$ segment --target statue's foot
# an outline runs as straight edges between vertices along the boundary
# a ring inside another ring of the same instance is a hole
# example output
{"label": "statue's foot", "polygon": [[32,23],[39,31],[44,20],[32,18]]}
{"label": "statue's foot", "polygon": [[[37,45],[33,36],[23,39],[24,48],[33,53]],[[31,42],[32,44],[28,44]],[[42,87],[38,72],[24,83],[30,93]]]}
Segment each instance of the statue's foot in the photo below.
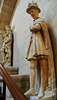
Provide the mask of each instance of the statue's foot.
{"label": "statue's foot", "polygon": [[42,92],[39,92],[38,97],[40,100],[43,96],[44,98],[44,93],[41,91]]}
{"label": "statue's foot", "polygon": [[52,88],[48,86],[46,89],[46,91],[51,91],[52,89]]}
{"label": "statue's foot", "polygon": [[44,98],[44,92],[41,87],[39,91],[38,97],[40,100],[43,96]]}
{"label": "statue's foot", "polygon": [[44,98],[44,93],[42,91],[41,93],[39,92],[38,96],[36,98],[37,100],[42,98],[43,96]]}
{"label": "statue's foot", "polygon": [[56,96],[56,88],[52,90],[52,96]]}
{"label": "statue's foot", "polygon": [[26,93],[23,94],[28,97],[33,96],[35,96],[36,95],[35,90],[36,89],[31,88],[33,89],[29,89]]}

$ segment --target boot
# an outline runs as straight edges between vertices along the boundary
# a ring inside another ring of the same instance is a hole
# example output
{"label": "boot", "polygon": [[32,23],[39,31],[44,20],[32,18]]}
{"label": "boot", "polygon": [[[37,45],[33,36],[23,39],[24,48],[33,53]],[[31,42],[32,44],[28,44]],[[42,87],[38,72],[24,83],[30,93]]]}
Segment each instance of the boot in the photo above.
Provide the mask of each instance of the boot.
{"label": "boot", "polygon": [[36,92],[35,94],[35,79],[36,75],[35,68],[37,64],[37,62],[33,60],[33,61],[30,62],[31,66],[30,67],[30,88],[25,94],[24,92],[25,96],[30,97],[31,96],[35,96]]}

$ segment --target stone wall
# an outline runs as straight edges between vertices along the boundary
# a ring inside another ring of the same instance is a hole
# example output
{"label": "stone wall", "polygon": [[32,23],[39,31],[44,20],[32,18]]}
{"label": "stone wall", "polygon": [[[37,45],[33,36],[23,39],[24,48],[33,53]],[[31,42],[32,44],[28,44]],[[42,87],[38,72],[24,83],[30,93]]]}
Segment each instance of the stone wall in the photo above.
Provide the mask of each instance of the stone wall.
{"label": "stone wall", "polygon": [[[18,66],[20,68],[19,72],[20,70],[19,74],[29,74],[29,63],[25,58],[26,51],[29,44],[30,39],[31,35],[31,31],[30,33],[29,28],[32,24],[33,22],[33,20],[30,15],[29,16],[26,12],[26,9],[28,5],[28,1],[29,2],[33,0],[21,0],[19,1],[17,6],[12,20],[11,25],[13,31],[14,37],[14,55],[13,59],[14,57],[13,62],[14,66]],[[57,12],[56,8],[57,10],[57,2],[56,2],[57,0],[34,0],[38,3],[40,10],[41,8],[41,12],[39,16],[43,18],[44,18],[44,19],[46,22],[48,26],[49,31],[52,45],[54,53],[55,65],[55,66],[57,70],[57,61],[56,63],[57,57],[57,30],[56,32],[57,24],[57,18],[56,14],[57,16],[56,10]]]}

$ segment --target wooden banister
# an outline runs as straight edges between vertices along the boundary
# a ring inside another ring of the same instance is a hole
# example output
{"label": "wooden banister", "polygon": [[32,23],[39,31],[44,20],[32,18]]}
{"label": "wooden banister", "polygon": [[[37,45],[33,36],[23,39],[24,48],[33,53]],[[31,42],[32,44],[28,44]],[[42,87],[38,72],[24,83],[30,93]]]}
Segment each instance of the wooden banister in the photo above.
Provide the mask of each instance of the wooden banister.
{"label": "wooden banister", "polygon": [[0,64],[0,71],[1,75],[3,78],[6,84],[12,95],[14,99],[15,100],[27,100],[27,99],[23,93],[19,88],[14,82],[7,72],[6,71],[4,67]]}

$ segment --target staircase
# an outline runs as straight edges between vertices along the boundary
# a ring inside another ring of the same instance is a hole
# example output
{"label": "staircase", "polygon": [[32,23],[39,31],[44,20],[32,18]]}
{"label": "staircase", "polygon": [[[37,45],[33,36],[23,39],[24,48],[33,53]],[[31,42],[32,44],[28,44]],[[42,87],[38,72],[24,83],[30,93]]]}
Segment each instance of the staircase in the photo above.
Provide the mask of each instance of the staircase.
{"label": "staircase", "polygon": [[[29,83],[29,75],[15,75],[13,76],[14,75],[11,76],[15,83],[21,90],[23,93],[24,93],[29,90],[29,86],[30,88]],[[10,98],[12,98],[11,94],[10,93]]]}
{"label": "staircase", "polygon": [[[5,69],[8,72],[9,75],[17,75],[18,74],[18,70],[19,68],[18,67],[5,67]],[[0,87],[0,100],[6,100],[6,99],[4,99],[5,97],[3,98],[3,95],[5,96],[7,94],[4,93],[4,90],[5,90],[5,92],[7,91],[5,89],[4,86],[6,87],[5,85],[3,85],[3,93],[1,93],[1,87]],[[0,76],[0,83],[3,83],[3,78]],[[4,93],[4,94],[3,93]]]}
{"label": "staircase", "polygon": [[[29,88],[29,75],[18,75],[18,72],[19,68],[17,67],[5,67],[5,69],[12,78],[16,85],[20,88],[23,93],[25,93]],[[1,99],[0,100],[14,100],[11,94],[10,92],[9,98],[5,99],[3,99],[3,93],[1,93],[1,86],[0,88],[0,97]],[[3,82],[3,79],[0,79],[0,82]],[[5,97],[4,96],[4,98],[5,98]]]}

